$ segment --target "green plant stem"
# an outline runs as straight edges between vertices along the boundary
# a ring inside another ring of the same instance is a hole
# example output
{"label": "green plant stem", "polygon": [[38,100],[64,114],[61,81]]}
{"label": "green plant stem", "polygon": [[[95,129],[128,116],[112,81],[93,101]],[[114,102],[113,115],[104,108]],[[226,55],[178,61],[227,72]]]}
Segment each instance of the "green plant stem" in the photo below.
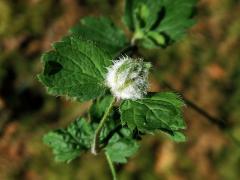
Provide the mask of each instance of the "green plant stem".
{"label": "green plant stem", "polygon": [[100,137],[101,131],[104,126],[104,125],[107,120],[107,118],[109,115],[115,102],[115,98],[113,98],[113,99],[105,112],[95,132],[91,149],[92,154],[97,155],[100,149],[99,145],[100,143],[99,144],[100,140]]}
{"label": "green plant stem", "polygon": [[105,154],[107,160],[112,174],[113,180],[117,180],[116,172],[114,166],[114,165],[108,153],[106,151]]}

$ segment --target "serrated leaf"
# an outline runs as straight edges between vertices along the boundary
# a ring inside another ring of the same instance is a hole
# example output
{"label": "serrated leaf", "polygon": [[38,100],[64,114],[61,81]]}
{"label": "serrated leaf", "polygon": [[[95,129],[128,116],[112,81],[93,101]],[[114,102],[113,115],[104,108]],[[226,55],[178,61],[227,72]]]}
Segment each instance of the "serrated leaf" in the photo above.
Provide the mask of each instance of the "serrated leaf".
{"label": "serrated leaf", "polygon": [[186,137],[183,133],[176,131],[174,131],[173,134],[170,134],[170,138],[175,141],[178,142],[184,142],[188,139]]}
{"label": "serrated leaf", "polygon": [[[118,126],[120,125],[118,121],[115,121],[119,119],[114,119],[115,116],[109,116],[109,120],[106,122],[104,127],[101,132],[100,138],[102,147],[104,147],[104,149],[108,154],[113,162],[120,163],[126,163],[128,159],[129,158],[133,156],[137,151],[139,147],[138,142],[134,139],[133,138],[133,134],[129,128],[128,127]],[[100,100],[104,101],[108,99],[103,98]],[[109,137],[110,134],[110,139]]]}
{"label": "serrated leaf", "polygon": [[121,137],[119,134],[115,134],[111,139],[105,150],[108,154],[113,162],[120,163],[126,163],[128,159],[128,158],[132,157],[136,153],[139,148],[137,141],[132,138],[132,134],[130,130],[126,127],[125,127],[120,130]]}
{"label": "serrated leaf", "polygon": [[163,0],[163,6],[165,13],[165,15],[162,20],[159,24],[156,29],[157,32],[166,34],[170,39],[174,41],[177,40],[183,36],[188,28],[192,26],[195,22],[196,21],[191,18],[196,2],[196,0]]}
{"label": "serrated leaf", "polygon": [[109,144],[106,149],[106,151],[110,157],[113,162],[120,163],[127,163],[127,158],[128,158],[134,155],[137,151],[139,147],[139,146],[135,140],[127,139],[121,139],[118,141],[113,143],[109,143]]}
{"label": "serrated leaf", "polygon": [[172,131],[164,129],[161,129],[161,131],[162,131],[168,135],[173,141],[178,142],[186,142],[187,138],[186,137],[182,132],[178,131]]}
{"label": "serrated leaf", "polygon": [[187,128],[186,127],[185,123],[182,117],[182,113],[181,109],[184,104],[177,94],[171,93],[166,92],[164,93],[157,93],[153,95],[149,95],[148,97],[142,99],[136,100],[127,100],[122,103],[120,107],[121,118],[122,124],[127,124],[129,128],[133,130],[136,128],[142,132],[153,133],[157,130],[164,129],[170,131],[176,131]]}
{"label": "serrated leaf", "polygon": [[85,39],[91,40],[95,42],[102,48],[109,52],[110,54],[115,55],[124,48],[127,43],[127,40],[123,31],[114,25],[114,23],[109,19],[105,17],[85,17],[76,25],[72,28],[70,30],[71,33],[75,35],[80,36]]}
{"label": "serrated leaf", "polygon": [[160,11],[162,0],[126,0],[125,9],[125,13],[123,19],[124,23],[128,26],[130,30],[134,31],[138,29],[149,29],[156,21],[158,14],[159,10]]}
{"label": "serrated leaf", "polygon": [[104,94],[105,90],[105,86],[104,79],[107,69],[105,68],[111,65],[111,59],[110,55],[97,47],[92,42],[83,40],[74,36],[69,36],[62,39],[62,41],[53,44],[54,50],[51,51],[44,54],[42,58],[42,61],[44,65],[44,69],[42,73],[38,76],[40,81],[44,84],[47,88],[48,93],[58,96],[64,96],[82,101],[93,99]]}
{"label": "serrated leaf", "polygon": [[138,41],[140,45],[146,48],[152,48],[162,46],[166,46],[170,44],[175,41],[179,40],[185,33],[187,29],[191,27],[195,21],[191,18],[194,7],[196,3],[196,0],[126,0],[125,10],[124,21],[130,30],[134,32],[133,41]]}
{"label": "serrated leaf", "polygon": [[68,126],[66,129],[60,129],[52,131],[47,134],[43,136],[43,142],[52,148],[53,152],[56,161],[65,162],[69,162],[77,157],[83,152],[89,149],[90,148],[94,132],[94,128],[82,118],[79,118]]}

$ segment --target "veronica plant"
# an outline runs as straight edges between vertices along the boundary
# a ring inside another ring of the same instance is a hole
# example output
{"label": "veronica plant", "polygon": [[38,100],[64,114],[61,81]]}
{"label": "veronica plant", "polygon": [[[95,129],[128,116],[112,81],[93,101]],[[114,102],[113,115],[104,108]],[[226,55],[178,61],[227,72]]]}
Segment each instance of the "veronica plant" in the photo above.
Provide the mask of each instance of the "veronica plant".
{"label": "veronica plant", "polygon": [[151,49],[165,47],[173,43],[182,38],[188,28],[194,24],[192,17],[192,12],[195,4],[195,0],[127,0],[125,4],[125,12],[122,20],[132,35],[130,38],[108,18],[104,17],[87,17],[82,19],[77,25],[70,29],[70,33],[59,42],[53,43],[53,50],[42,55],[43,71],[38,77],[39,79],[46,88],[48,93],[57,96],[64,96],[70,99],[82,102],[91,100],[92,104],[89,110],[90,117],[79,117],[67,127],[50,132],[44,136],[43,141],[53,149],[53,153],[57,161],[69,162],[89,150],[95,155],[104,152],[111,168],[114,180],[116,177],[113,162],[118,163],[126,163],[128,158],[134,155],[137,151],[139,147],[138,143],[139,137],[148,134],[152,134],[160,132],[165,133],[173,140],[179,142],[187,140],[182,132],[186,127],[185,123],[182,117],[182,108],[184,103],[177,94],[170,92],[164,92],[148,93],[148,79],[149,71],[153,68],[150,62],[145,62],[142,57],[134,58],[122,53],[129,47],[139,47]]}

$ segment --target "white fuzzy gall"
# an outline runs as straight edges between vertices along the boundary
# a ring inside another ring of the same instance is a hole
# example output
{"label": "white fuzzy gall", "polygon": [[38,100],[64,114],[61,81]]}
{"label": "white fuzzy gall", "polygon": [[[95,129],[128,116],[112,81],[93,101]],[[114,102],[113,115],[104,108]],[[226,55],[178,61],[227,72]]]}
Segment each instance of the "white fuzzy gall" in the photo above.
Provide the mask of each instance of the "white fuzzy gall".
{"label": "white fuzzy gall", "polygon": [[108,72],[106,76],[106,84],[111,90],[114,96],[118,99],[132,99],[134,100],[142,98],[147,92],[148,86],[148,78],[149,70],[151,66],[151,64],[147,62],[143,62],[143,60],[141,59],[134,59],[130,57],[126,56],[127,57],[123,57],[116,61],[114,61],[114,64],[110,67],[108,67]]}

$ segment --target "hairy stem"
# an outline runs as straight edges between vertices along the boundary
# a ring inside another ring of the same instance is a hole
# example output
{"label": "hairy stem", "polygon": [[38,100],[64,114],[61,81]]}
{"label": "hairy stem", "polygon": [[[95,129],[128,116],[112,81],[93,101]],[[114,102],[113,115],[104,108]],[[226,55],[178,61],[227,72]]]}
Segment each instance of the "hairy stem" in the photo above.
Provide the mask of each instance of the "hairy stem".
{"label": "hairy stem", "polygon": [[105,151],[105,155],[110,168],[112,174],[113,180],[117,180],[116,172],[112,161],[108,153],[106,152]]}
{"label": "hairy stem", "polygon": [[97,155],[100,149],[100,136],[102,129],[103,128],[105,123],[107,120],[107,118],[109,115],[115,102],[115,98],[113,98],[113,99],[109,106],[105,112],[95,132],[91,149],[92,154]]}

